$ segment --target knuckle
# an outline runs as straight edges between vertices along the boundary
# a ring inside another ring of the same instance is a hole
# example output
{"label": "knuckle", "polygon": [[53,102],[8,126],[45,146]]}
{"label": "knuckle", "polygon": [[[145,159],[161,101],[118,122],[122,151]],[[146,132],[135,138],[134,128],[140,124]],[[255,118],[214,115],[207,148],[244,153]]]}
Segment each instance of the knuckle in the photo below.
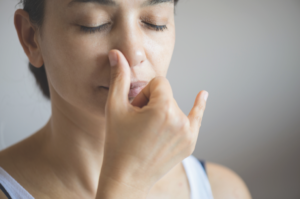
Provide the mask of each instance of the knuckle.
{"label": "knuckle", "polygon": [[156,88],[161,89],[164,91],[165,91],[166,87],[169,87],[170,89],[170,84],[168,79],[162,76],[158,76],[156,77],[152,80],[153,82],[153,84]]}
{"label": "knuckle", "polygon": [[189,119],[185,116],[181,118],[183,119],[182,120],[184,127],[183,125],[184,129],[188,129],[190,124],[190,123]]}
{"label": "knuckle", "polygon": [[172,100],[166,100],[163,104],[160,109],[161,111],[164,115],[164,119],[166,123],[173,126],[173,125],[177,126],[182,122],[176,122],[178,121],[176,117],[174,108]]}
{"label": "knuckle", "polygon": [[161,105],[160,110],[161,108],[161,112],[162,110],[165,114],[169,114],[168,115],[172,113],[172,107],[173,109],[172,102],[172,101],[168,99],[166,99]]}
{"label": "knuckle", "polygon": [[167,100],[159,104],[155,107],[153,109],[154,115],[160,119],[166,121],[168,121],[172,119],[172,111],[173,113],[172,102],[169,100]]}
{"label": "knuckle", "polygon": [[183,117],[180,117],[178,124],[178,128],[179,128],[181,132],[185,133],[189,131],[189,121],[187,117],[181,116]]}

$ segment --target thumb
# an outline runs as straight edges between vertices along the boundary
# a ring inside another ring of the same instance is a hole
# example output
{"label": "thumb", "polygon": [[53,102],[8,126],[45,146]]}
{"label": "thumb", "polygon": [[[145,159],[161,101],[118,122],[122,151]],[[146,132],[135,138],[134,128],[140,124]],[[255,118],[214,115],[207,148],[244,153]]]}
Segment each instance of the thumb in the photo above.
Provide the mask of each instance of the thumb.
{"label": "thumb", "polygon": [[111,50],[108,55],[111,67],[111,74],[109,91],[108,95],[107,104],[108,108],[112,108],[116,110],[124,110],[127,105],[129,104],[128,95],[130,87],[130,68],[128,63],[126,59],[122,53],[118,50]]}

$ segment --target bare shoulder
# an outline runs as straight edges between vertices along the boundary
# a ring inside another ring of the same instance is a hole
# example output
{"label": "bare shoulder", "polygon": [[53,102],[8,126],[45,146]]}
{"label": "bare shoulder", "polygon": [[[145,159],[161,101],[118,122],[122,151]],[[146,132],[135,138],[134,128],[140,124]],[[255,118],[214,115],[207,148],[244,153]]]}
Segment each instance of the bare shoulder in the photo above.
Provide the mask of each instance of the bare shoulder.
{"label": "bare shoulder", "polygon": [[4,191],[0,190],[0,199],[7,199],[7,196],[2,192]]}
{"label": "bare shoulder", "polygon": [[223,166],[216,164],[208,162],[206,163],[207,173],[210,182],[214,198],[217,199],[251,199],[251,196],[249,191],[246,185],[242,179],[234,172],[231,170]]}

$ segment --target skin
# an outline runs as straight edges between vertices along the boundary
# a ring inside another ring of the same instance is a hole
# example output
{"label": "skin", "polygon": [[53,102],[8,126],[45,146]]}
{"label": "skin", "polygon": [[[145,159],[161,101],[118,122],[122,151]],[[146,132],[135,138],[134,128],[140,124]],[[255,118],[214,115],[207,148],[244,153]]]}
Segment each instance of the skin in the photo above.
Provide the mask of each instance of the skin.
{"label": "skin", "polygon": [[[92,3],[75,3],[69,4],[71,0],[52,0],[46,2],[43,26],[39,28],[30,22],[28,15],[24,10],[15,11],[15,24],[21,44],[32,65],[39,67],[45,63],[51,96],[52,114],[47,124],[41,129],[28,138],[0,152],[0,165],[30,193],[36,198],[104,198],[108,199],[124,197],[129,198],[157,198],[188,199],[190,190],[187,178],[181,161],[193,152],[196,142],[207,98],[206,91],[201,91],[196,97],[194,105],[188,117],[182,113],[173,97],[172,90],[165,77],[170,63],[175,43],[174,3],[162,3],[157,5],[145,6],[145,0],[116,0],[115,6]],[[247,187],[236,174],[222,166],[208,163],[207,168],[209,178],[215,198],[251,198]],[[130,82],[138,80],[148,82],[147,86],[134,98],[127,98]],[[97,26],[108,23],[105,29],[91,33],[83,32],[79,26]],[[158,25],[166,25],[167,29],[158,32],[143,22]],[[156,137],[152,133],[157,131],[160,136]],[[112,65],[113,56],[118,60]],[[153,143],[159,137],[160,143]],[[144,150],[140,147],[139,143],[143,143]],[[127,175],[135,172],[135,176]],[[154,131],[147,130],[153,127]],[[109,90],[102,87],[110,87]]]}

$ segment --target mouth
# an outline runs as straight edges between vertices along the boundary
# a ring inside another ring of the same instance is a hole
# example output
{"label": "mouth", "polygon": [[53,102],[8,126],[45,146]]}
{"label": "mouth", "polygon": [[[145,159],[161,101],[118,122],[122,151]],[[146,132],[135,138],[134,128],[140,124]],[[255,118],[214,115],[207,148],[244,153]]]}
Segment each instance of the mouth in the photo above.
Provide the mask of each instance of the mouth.
{"label": "mouth", "polygon": [[[147,81],[139,81],[135,82],[131,82],[129,91],[128,96],[128,98],[133,98],[137,96],[143,89],[148,83]],[[101,86],[100,87],[102,88],[108,91],[109,91],[109,87]]]}

